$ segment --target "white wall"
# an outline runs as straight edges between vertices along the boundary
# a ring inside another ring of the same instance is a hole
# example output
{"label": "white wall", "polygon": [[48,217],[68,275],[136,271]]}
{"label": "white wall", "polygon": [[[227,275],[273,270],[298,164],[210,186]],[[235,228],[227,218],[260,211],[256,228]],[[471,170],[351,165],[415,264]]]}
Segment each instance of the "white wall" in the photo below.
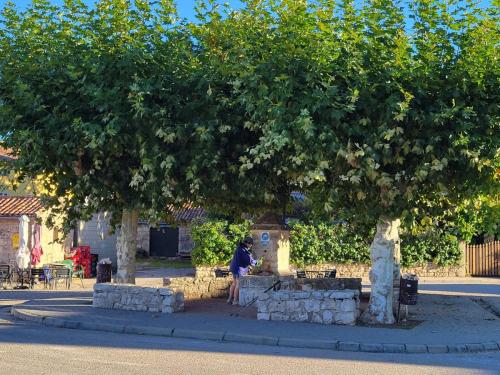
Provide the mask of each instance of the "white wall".
{"label": "white wall", "polygon": [[91,253],[99,254],[99,260],[109,257],[116,266],[116,244],[118,231],[114,234],[110,234],[110,228],[109,223],[110,215],[107,213],[100,213],[93,216],[92,220],[85,222],[80,222],[78,230],[78,245],[87,245],[91,247]]}

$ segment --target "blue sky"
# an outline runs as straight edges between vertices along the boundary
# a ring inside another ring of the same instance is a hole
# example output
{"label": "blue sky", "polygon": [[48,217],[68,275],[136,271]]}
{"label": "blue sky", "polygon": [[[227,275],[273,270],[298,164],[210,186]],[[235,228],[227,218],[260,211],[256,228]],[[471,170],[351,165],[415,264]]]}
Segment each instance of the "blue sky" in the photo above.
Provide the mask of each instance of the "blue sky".
{"label": "blue sky", "polygon": [[[194,20],[194,8],[195,0],[176,0],[179,12],[181,17],[185,17],[191,20]],[[18,6],[23,9],[26,5],[31,3],[31,0],[10,0]],[[235,8],[241,6],[241,2],[238,0],[227,0],[225,1]],[[63,0],[50,0],[51,3],[55,4],[59,4],[63,3]],[[0,9],[9,1],[7,0],[0,0]],[[84,0],[86,3],[91,4],[95,2],[95,0]]]}
{"label": "blue sky", "polygon": [[[175,0],[177,4],[178,10],[181,17],[185,17],[190,20],[194,20],[195,16],[194,7],[196,0]],[[11,0],[20,8],[26,7],[26,5],[31,3],[31,0]],[[238,0],[226,0],[224,2],[228,3],[234,8],[238,8],[243,4]],[[485,7],[491,4],[491,0],[480,0],[481,6]],[[64,0],[48,0],[54,4],[61,4]],[[9,1],[7,0],[0,0],[0,9]],[[85,3],[92,4],[97,0],[84,0]]]}

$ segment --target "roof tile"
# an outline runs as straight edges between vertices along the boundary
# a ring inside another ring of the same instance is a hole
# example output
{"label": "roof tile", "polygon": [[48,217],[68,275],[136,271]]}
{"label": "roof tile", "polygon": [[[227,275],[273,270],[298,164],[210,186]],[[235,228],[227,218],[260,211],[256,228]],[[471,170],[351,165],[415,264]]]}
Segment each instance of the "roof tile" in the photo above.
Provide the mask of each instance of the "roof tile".
{"label": "roof tile", "polygon": [[0,216],[10,216],[33,215],[43,208],[39,198],[30,196],[4,196],[0,198]]}

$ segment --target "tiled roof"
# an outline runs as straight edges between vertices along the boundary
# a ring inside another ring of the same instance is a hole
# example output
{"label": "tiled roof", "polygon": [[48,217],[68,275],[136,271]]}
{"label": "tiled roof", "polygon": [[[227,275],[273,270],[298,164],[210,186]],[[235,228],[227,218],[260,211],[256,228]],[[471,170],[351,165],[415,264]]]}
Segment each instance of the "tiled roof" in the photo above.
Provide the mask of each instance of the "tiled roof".
{"label": "tiled roof", "polygon": [[10,216],[33,215],[37,212],[43,208],[43,207],[39,199],[40,198],[28,196],[21,197],[11,196],[2,196],[0,199],[0,216]]}
{"label": "tiled roof", "polygon": [[0,147],[0,160],[5,160],[7,161],[14,160],[14,158],[12,155],[11,150],[5,148],[1,146]]}
{"label": "tiled roof", "polygon": [[170,216],[177,222],[183,222],[188,223],[197,218],[203,217],[206,215],[206,211],[202,207],[196,206],[191,203],[184,203],[181,208],[171,205],[167,206],[167,210]]}

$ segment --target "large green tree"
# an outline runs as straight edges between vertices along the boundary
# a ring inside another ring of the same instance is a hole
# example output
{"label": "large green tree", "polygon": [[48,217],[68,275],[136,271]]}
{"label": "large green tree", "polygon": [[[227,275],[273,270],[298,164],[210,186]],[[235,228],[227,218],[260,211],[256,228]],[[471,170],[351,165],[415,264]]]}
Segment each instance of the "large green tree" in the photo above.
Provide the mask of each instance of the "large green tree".
{"label": "large green tree", "polygon": [[177,203],[182,200],[184,149],[184,119],[190,114],[182,109],[191,90],[188,86],[191,64],[192,43],[177,18],[172,0],[162,0],[154,3],[144,0],[102,0],[89,7],[81,0],[66,0],[61,7],[44,0],[35,0],[25,11],[18,11],[13,3],[7,4],[0,17],[0,131],[3,145],[11,149],[16,158],[13,167],[21,180],[43,175],[48,186],[56,186],[55,194],[44,196],[46,203],[54,208],[54,213],[65,213],[69,227],[79,219],[88,219],[92,213],[105,210],[113,214],[113,224],[121,227],[117,245],[118,269],[117,282],[134,282],[137,223],[139,215],[153,219],[163,212],[168,203]]}
{"label": "large green tree", "polygon": [[261,181],[270,181],[281,175],[288,186],[299,186],[325,212],[340,210],[348,214],[349,219],[377,222],[377,233],[372,244],[371,299],[366,321],[390,324],[394,321],[392,307],[393,270],[398,274],[400,220],[424,210],[430,214],[441,211],[498,184],[494,171],[499,166],[498,105],[498,8],[483,10],[470,1],[451,1],[421,0],[412,2],[405,13],[399,1],[369,0],[353,5],[348,1],[253,0],[245,2],[244,10],[234,11],[215,7],[214,0],[202,5],[209,10],[210,19],[199,27],[201,45],[210,71],[220,75],[211,82],[210,93],[227,116],[239,114],[239,124],[235,123],[234,135],[248,132],[246,150],[240,160],[239,170],[242,175],[261,174]]}

